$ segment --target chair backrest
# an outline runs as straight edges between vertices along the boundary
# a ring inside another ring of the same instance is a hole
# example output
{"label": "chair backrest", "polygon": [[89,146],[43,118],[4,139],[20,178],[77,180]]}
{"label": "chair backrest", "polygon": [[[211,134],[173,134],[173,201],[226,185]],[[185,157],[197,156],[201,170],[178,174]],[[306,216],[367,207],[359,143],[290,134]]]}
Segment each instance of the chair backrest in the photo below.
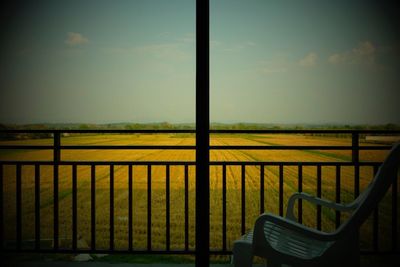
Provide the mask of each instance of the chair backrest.
{"label": "chair backrest", "polygon": [[352,204],[356,205],[357,207],[348,220],[341,225],[337,230],[337,232],[347,233],[348,232],[357,230],[372,212],[383,198],[393,182],[397,177],[397,173],[400,162],[400,142],[394,145],[389,154],[384,161],[373,179],[365,190],[358,197]]}

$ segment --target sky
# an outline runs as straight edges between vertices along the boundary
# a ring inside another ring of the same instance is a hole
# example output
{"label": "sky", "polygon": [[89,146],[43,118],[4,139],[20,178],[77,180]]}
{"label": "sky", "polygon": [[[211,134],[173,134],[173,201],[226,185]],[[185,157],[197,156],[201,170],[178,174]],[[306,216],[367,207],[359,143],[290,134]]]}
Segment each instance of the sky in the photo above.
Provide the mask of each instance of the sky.
{"label": "sky", "polygon": [[[0,70],[0,123],[77,123],[152,122],[193,123],[195,119],[195,0],[126,0],[40,1],[20,1],[12,6],[3,4],[1,9]],[[400,13],[391,6],[378,1],[246,0],[210,0],[210,118],[212,122],[291,123],[316,123],[371,124],[400,123],[400,39],[399,28],[394,17]]]}

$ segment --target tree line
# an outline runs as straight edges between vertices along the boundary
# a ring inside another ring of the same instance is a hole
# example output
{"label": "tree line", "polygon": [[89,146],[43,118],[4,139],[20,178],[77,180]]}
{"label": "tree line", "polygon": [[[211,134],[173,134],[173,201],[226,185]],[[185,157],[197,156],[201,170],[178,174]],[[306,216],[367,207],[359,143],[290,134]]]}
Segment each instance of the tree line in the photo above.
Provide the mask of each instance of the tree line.
{"label": "tree line", "polygon": [[[70,129],[85,130],[120,129],[133,130],[154,130],[165,129],[170,130],[195,129],[195,123],[181,123],[177,124],[165,122],[159,122],[157,123],[121,123],[99,124],[82,123],[78,124],[26,124],[22,125],[14,124],[0,124],[0,139],[5,140],[28,139],[34,139],[53,138],[52,133],[18,133],[18,134],[2,132],[2,130],[12,129],[23,130],[72,130]],[[400,125],[398,124],[391,123],[376,125],[325,124],[279,124],[245,123],[211,123],[210,128],[217,130],[301,130],[382,130],[386,130],[390,131],[395,130],[400,130]],[[349,134],[336,134],[336,137],[346,138]],[[311,136],[327,136],[323,134],[312,133]]]}

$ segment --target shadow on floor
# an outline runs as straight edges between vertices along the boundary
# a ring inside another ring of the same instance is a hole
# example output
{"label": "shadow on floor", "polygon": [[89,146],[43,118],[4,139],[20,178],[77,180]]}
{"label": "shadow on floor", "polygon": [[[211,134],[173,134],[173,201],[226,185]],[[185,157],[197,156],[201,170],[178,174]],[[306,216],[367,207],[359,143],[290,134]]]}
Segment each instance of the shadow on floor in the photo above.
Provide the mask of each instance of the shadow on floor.
{"label": "shadow on floor", "polygon": [[[1,254],[1,267],[129,267],[194,267],[194,258],[190,256],[168,256],[146,255],[141,256],[123,255],[90,255],[95,260],[87,261],[75,261],[77,255],[53,254]],[[396,267],[400,266],[400,254],[395,255],[371,256],[360,256],[361,267],[370,267],[374,266],[381,267]],[[211,263],[210,267],[232,267],[234,266],[226,262],[226,257],[224,262],[220,259]],[[254,264],[253,267],[262,267],[262,264]],[[90,256],[87,254],[81,254],[81,255]]]}

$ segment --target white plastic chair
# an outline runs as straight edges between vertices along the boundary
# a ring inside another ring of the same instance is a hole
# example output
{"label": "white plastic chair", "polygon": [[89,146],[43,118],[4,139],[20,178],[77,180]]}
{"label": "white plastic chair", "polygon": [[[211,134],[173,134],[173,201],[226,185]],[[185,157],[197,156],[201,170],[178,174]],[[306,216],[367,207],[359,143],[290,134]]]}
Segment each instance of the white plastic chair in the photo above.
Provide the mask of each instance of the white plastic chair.
{"label": "white plastic chair", "polygon": [[[372,212],[386,193],[395,178],[397,180],[397,171],[400,164],[400,143],[396,143],[366,189],[350,204],[339,204],[303,193],[296,193],[290,197],[288,202],[286,218],[266,213],[259,216],[256,221],[253,231],[245,235],[241,239],[234,242],[233,251],[233,261],[235,267],[248,267],[252,266],[253,255],[267,259],[267,267],[284,265],[295,266],[321,266],[325,267],[332,266],[359,266],[359,228]],[[297,199],[303,199],[312,203],[344,212],[352,212],[347,220],[340,225],[335,231],[329,233],[310,228],[296,222],[293,212],[294,205]]]}

